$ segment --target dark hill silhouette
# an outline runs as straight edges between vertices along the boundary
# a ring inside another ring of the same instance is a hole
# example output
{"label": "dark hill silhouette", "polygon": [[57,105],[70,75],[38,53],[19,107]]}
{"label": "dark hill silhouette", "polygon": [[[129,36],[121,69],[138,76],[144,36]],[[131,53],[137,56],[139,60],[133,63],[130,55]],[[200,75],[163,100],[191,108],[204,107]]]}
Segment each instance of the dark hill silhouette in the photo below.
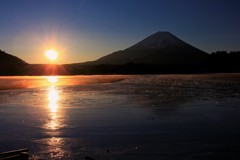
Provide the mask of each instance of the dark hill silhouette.
{"label": "dark hill silhouette", "polygon": [[22,73],[24,68],[24,67],[28,64],[19,58],[15,56],[9,54],[5,52],[0,50],[0,75],[18,75]]}
{"label": "dark hill silhouette", "polygon": [[168,32],[158,32],[153,34],[136,44],[124,50],[115,52],[99,59],[98,60],[86,63],[92,65],[100,64],[111,65],[121,65],[130,63],[137,64],[163,65],[200,65],[205,63],[209,56],[210,55],[186,43],[172,34]]}

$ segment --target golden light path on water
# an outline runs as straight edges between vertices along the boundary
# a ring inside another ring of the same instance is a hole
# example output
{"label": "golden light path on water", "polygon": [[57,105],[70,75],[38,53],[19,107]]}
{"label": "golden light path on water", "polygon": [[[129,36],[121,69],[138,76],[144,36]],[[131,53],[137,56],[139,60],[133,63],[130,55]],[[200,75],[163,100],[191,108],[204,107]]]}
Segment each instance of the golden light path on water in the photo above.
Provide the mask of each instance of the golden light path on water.
{"label": "golden light path on water", "polygon": [[45,127],[46,129],[55,130],[60,129],[62,126],[60,118],[61,114],[59,110],[59,106],[58,102],[60,99],[60,95],[58,89],[56,88],[56,84],[58,81],[58,77],[56,76],[51,76],[47,77],[47,79],[50,84],[50,87],[49,85],[47,95],[48,103],[49,113],[50,117],[48,122],[46,123]]}
{"label": "golden light path on water", "polygon": [[[49,85],[49,86],[47,89],[47,105],[49,112],[49,117],[45,125],[44,124],[44,128],[48,130],[55,131],[64,127],[63,120],[63,113],[60,107],[59,102],[61,95],[59,91],[56,86],[57,86],[58,81],[58,77],[56,76],[49,76],[45,78],[48,81]],[[41,143],[51,146],[48,151],[48,154],[49,152],[51,158],[55,158],[60,159],[67,155],[69,155],[66,150],[63,149],[64,139],[60,137],[56,137],[53,135],[52,137],[48,138],[42,140]]]}
{"label": "golden light path on water", "polygon": [[49,102],[48,106],[52,113],[56,113],[57,111],[58,105],[59,95],[58,90],[54,87],[50,87],[48,91],[48,98]]}

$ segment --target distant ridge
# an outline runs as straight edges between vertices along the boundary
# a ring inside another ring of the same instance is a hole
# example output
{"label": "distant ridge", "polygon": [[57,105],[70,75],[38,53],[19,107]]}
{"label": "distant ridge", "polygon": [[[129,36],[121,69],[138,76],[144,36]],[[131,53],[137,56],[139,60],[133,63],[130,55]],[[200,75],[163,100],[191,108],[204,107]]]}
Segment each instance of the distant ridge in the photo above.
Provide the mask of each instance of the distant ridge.
{"label": "distant ridge", "polygon": [[188,44],[175,36],[169,32],[158,32],[153,34],[132,46],[124,50],[115,52],[106,56],[102,57],[95,61],[89,62],[86,64],[102,64],[121,65],[129,63],[140,64],[168,65],[183,65],[187,64],[192,65],[197,65],[205,63],[205,62],[208,57],[210,55]]}

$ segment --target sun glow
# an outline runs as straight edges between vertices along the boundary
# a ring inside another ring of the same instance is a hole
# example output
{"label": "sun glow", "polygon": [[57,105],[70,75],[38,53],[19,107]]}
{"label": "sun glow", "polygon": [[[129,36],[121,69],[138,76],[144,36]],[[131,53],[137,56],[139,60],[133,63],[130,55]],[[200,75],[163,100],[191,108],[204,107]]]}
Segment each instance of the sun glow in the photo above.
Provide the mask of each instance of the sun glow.
{"label": "sun glow", "polygon": [[58,58],[58,54],[55,50],[51,49],[50,50],[46,50],[45,52],[45,56],[51,61],[54,61]]}

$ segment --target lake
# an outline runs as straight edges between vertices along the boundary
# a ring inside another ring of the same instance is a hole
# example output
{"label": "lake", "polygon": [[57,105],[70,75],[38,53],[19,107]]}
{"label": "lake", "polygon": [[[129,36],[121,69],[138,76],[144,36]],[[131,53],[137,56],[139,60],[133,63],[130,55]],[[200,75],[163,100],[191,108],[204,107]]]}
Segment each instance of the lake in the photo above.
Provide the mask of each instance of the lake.
{"label": "lake", "polygon": [[87,156],[97,160],[128,160],[145,159],[149,160],[202,159],[240,159],[240,153],[240,80],[240,74],[199,74],[193,75],[103,75],[81,76],[66,76],[0,77],[0,152],[16,149],[25,148],[30,148],[31,159],[59,159],[68,160],[83,159]]}

